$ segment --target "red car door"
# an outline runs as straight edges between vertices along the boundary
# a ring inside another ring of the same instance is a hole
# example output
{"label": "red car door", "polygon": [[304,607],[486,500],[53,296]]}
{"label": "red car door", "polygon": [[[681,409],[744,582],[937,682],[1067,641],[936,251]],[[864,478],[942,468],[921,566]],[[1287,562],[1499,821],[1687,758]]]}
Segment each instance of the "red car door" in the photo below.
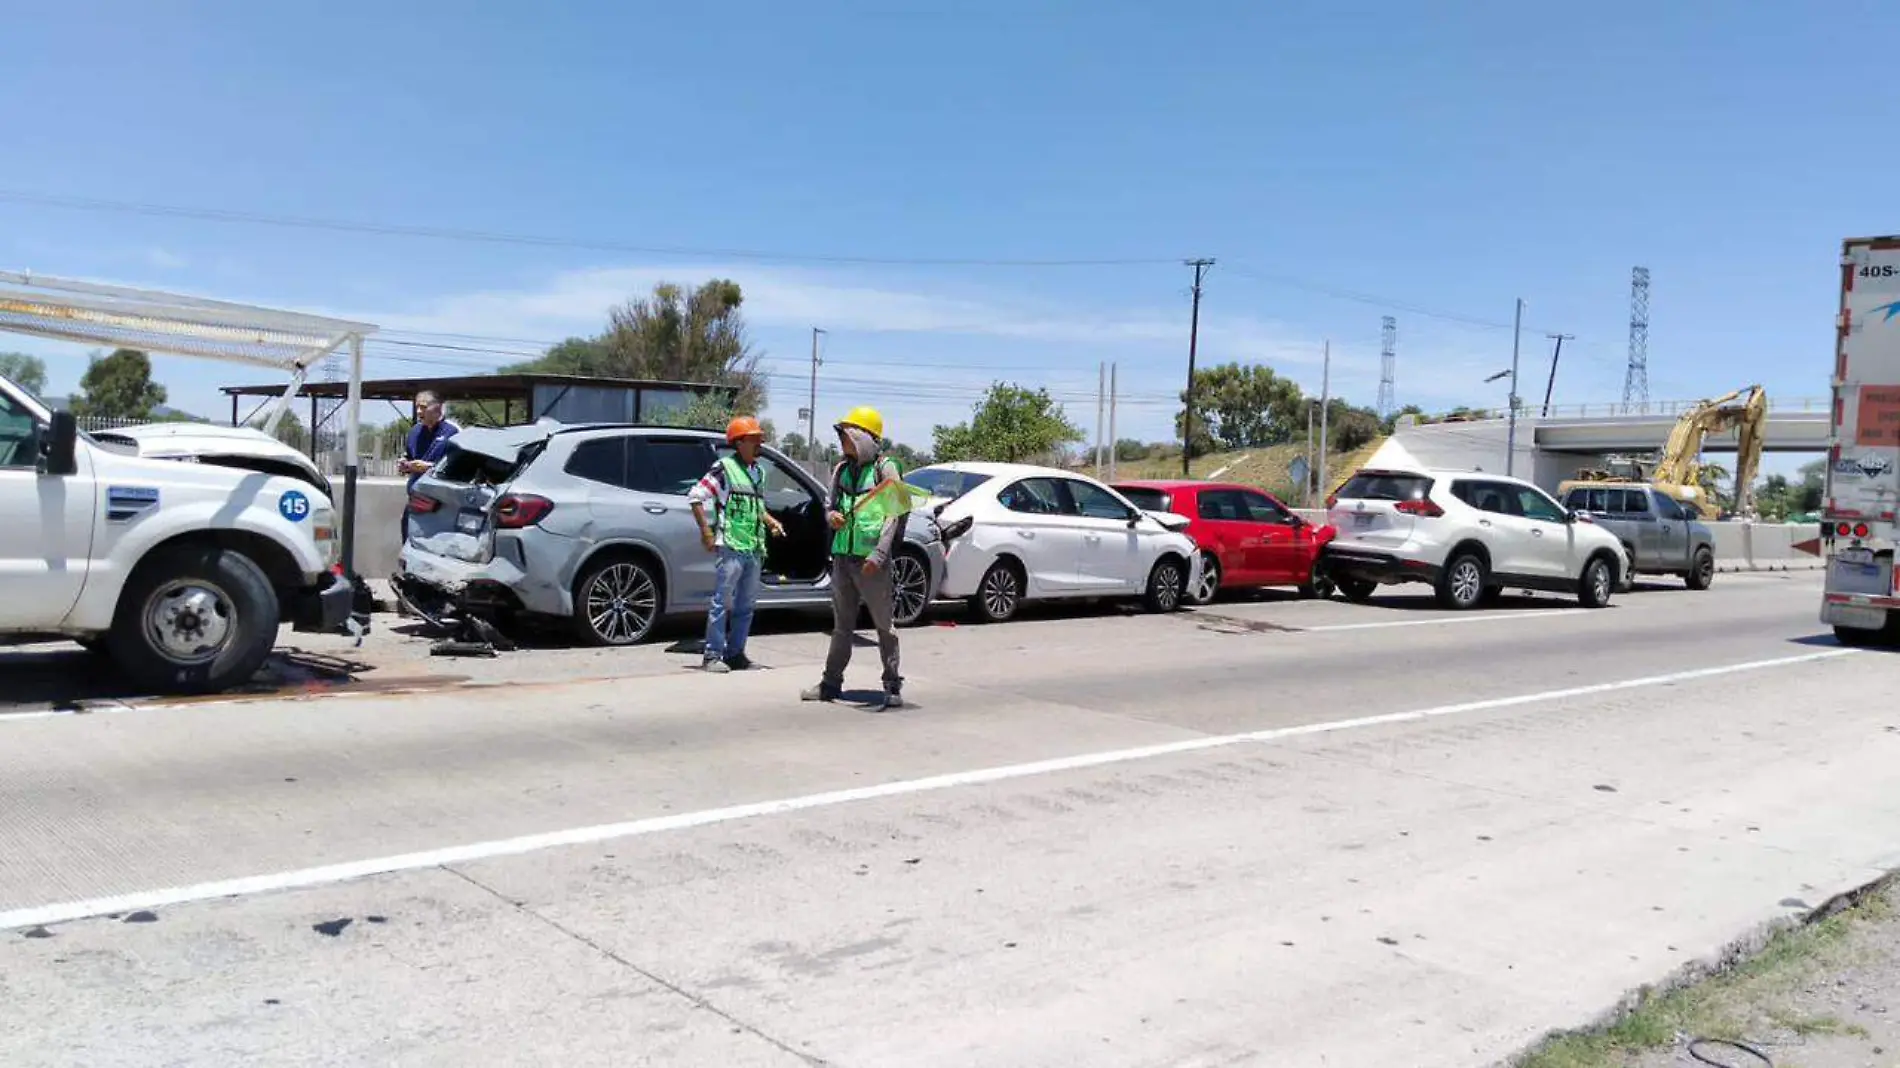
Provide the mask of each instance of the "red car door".
{"label": "red car door", "polygon": [[1296,584],[1306,581],[1311,562],[1299,536],[1306,531],[1289,511],[1264,492],[1250,489],[1234,491],[1245,510],[1248,539],[1251,544],[1249,564],[1261,584]]}
{"label": "red car door", "polygon": [[1196,494],[1194,535],[1203,549],[1214,554],[1221,566],[1223,586],[1256,585],[1263,581],[1259,574],[1258,533],[1250,519],[1246,505],[1236,489],[1224,487],[1203,487]]}

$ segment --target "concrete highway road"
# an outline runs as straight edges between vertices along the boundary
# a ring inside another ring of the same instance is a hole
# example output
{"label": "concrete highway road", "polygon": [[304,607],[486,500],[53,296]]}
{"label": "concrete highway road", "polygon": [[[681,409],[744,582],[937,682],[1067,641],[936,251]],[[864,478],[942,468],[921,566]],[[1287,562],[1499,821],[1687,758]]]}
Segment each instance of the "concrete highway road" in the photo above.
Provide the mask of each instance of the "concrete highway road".
{"label": "concrete highway road", "polygon": [[[889,714],[795,700],[815,675],[825,636],[791,627],[754,641],[760,672],[707,677],[659,646],[619,652],[530,651],[471,665],[414,660],[415,672],[456,670],[472,681],[54,715],[32,705],[0,710],[0,1057],[4,1065],[482,1065],[935,1066],[1482,1065],[1607,1010],[1623,993],[1900,864],[1900,721],[1893,654],[1841,650],[1817,623],[1814,576],[1723,575],[1707,594],[1658,586],[1591,613],[1547,597],[1453,617],[1408,594],[1367,606],[1268,599],[1161,618],[1108,612],[906,632],[907,709]],[[863,647],[850,682],[875,683],[874,650]]]}

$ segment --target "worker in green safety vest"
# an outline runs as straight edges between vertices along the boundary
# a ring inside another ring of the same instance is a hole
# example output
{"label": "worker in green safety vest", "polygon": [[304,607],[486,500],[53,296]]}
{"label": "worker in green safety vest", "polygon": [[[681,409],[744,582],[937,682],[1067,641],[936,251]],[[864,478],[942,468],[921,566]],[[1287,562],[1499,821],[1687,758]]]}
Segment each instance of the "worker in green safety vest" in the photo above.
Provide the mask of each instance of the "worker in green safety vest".
{"label": "worker in green safety vest", "polygon": [[[752,667],[745,651],[760,584],[767,536],[784,536],[783,526],[766,510],[759,456],[765,433],[755,417],[741,416],[731,420],[725,434],[735,453],[722,458],[687,494],[706,550],[715,553],[715,590],[709,607],[702,665],[707,672],[722,673]],[[709,521],[707,506],[711,505],[715,516]]]}
{"label": "worker in green safety vest", "polygon": [[833,531],[831,582],[834,621],[828,656],[819,684],[802,692],[806,701],[835,701],[842,694],[844,673],[852,655],[857,620],[861,607],[869,616],[878,635],[883,687],[881,708],[902,707],[899,644],[893,621],[893,592],[888,565],[903,536],[911,496],[901,482],[901,473],[893,461],[880,455],[885,430],[880,412],[868,407],[855,408],[836,427],[844,459],[833,472],[828,521]]}

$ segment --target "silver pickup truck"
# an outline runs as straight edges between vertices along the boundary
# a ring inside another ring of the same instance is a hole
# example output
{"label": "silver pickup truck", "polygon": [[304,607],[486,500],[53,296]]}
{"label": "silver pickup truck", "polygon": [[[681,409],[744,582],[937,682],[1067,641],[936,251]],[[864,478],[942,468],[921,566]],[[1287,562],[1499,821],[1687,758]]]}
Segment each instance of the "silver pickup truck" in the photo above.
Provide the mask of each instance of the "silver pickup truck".
{"label": "silver pickup truck", "polygon": [[1636,575],[1673,575],[1683,578],[1689,589],[1704,590],[1711,585],[1715,571],[1714,533],[1687,508],[1652,485],[1640,483],[1567,484],[1563,503],[1571,510],[1587,514],[1594,522],[1620,537],[1631,552]]}

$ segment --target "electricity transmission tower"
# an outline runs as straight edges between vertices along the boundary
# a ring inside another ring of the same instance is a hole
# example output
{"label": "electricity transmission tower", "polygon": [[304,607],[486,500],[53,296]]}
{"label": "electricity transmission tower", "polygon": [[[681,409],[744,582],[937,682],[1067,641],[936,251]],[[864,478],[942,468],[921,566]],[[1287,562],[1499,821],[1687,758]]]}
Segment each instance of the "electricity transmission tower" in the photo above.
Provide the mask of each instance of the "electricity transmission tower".
{"label": "electricity transmission tower", "polygon": [[1376,409],[1381,419],[1389,419],[1396,409],[1395,392],[1395,370],[1396,318],[1386,315],[1382,321],[1381,377],[1377,399]]}
{"label": "electricity transmission tower", "polygon": [[1650,270],[1638,265],[1632,271],[1628,358],[1622,403],[1624,412],[1628,413],[1634,403],[1644,414],[1648,411],[1649,389],[1647,374],[1647,343],[1649,320]]}

